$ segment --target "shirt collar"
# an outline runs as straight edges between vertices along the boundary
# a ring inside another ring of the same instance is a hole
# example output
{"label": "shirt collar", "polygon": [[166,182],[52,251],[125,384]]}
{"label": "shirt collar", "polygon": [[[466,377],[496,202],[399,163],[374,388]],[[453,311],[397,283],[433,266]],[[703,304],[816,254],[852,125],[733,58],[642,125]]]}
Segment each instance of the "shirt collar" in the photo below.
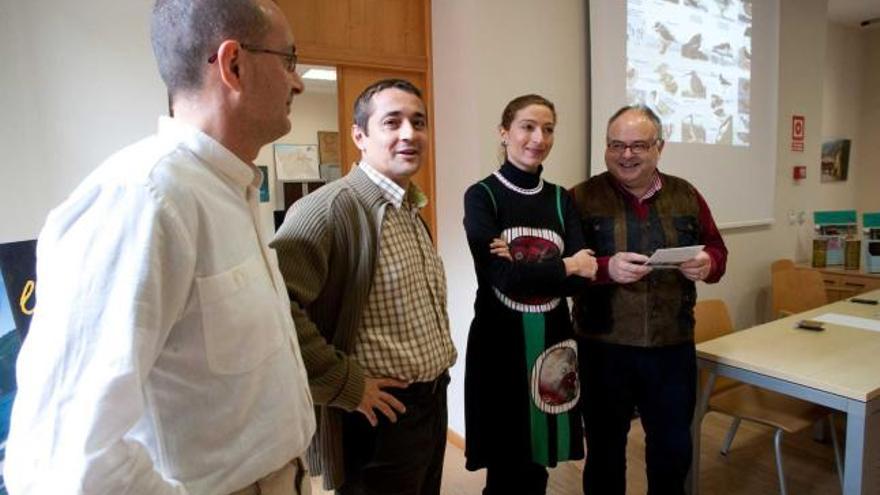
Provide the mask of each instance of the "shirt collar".
{"label": "shirt collar", "polygon": [[641,202],[647,201],[649,199],[662,189],[662,181],[659,173],[655,171],[653,179],[649,187],[645,192],[638,200]]}
{"label": "shirt collar", "polygon": [[643,203],[658,193],[662,188],[662,181],[659,172],[655,171],[652,181],[647,190],[639,197],[637,197],[628,190],[618,181],[612,177],[614,185],[622,192],[638,201],[639,203]]}
{"label": "shirt collar", "polygon": [[228,178],[234,183],[244,188],[251,187],[259,187],[262,179],[262,174],[256,167],[243,161],[221,144],[197,128],[178,119],[164,116],[159,118],[158,129],[158,135],[160,139],[176,143],[181,143],[194,154],[208,167]]}
{"label": "shirt collar", "polygon": [[417,208],[424,208],[427,204],[428,200],[426,195],[412,182],[410,182],[409,188],[405,190],[396,183],[379,172],[365,161],[361,161],[358,165],[365,173],[373,183],[377,185],[381,191],[383,198],[389,202],[397,209],[401,208],[405,200]]}

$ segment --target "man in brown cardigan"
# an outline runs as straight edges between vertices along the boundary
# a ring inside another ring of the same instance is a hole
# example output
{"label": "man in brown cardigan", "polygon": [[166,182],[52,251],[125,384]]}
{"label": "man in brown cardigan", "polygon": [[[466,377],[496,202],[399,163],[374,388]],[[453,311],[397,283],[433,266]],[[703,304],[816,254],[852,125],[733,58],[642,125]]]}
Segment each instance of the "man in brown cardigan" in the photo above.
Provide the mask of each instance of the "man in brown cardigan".
{"label": "man in brown cardigan", "polygon": [[365,90],[356,101],[352,138],[362,153],[361,161],[343,178],[327,185],[294,204],[271,245],[276,249],[291,300],[292,310],[314,400],[318,406],[318,431],[308,454],[312,471],[323,473],[325,486],[343,494],[439,494],[445,441],[447,370],[457,358],[449,333],[444,270],[419,212],[428,200],[409,179],[418,171],[427,148],[427,115],[419,90],[407,81],[392,79],[377,82]]}

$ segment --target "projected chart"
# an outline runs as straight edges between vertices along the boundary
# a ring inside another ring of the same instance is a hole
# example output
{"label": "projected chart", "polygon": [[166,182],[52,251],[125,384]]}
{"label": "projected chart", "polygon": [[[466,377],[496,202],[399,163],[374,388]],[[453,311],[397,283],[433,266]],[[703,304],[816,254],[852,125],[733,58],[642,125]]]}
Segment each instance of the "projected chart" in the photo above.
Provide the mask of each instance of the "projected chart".
{"label": "projected chart", "polygon": [[627,0],[626,84],[629,103],[643,103],[657,111],[664,123],[664,138],[672,142],[720,144],[739,146],[750,146],[750,95],[752,40],[752,0]]}

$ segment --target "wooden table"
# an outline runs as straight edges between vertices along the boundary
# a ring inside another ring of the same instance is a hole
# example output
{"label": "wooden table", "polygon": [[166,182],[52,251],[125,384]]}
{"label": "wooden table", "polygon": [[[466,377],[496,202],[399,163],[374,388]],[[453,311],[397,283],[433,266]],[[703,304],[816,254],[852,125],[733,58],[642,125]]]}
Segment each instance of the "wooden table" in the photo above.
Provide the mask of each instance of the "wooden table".
{"label": "wooden table", "polygon": [[[710,379],[705,389],[699,392],[694,422],[695,431],[699,431],[715,377],[725,376],[819,404],[845,413],[847,417],[843,494],[880,494],[880,332],[835,324],[826,324],[824,331],[818,332],[793,328],[798,320],[815,318],[828,312],[880,321],[880,305],[864,305],[841,300],[819,308],[737,332],[697,345],[698,366],[710,372]],[[700,434],[694,434],[693,473],[699,473]],[[698,476],[691,476],[690,488],[694,494],[698,493]],[[859,296],[880,300],[880,289]]]}

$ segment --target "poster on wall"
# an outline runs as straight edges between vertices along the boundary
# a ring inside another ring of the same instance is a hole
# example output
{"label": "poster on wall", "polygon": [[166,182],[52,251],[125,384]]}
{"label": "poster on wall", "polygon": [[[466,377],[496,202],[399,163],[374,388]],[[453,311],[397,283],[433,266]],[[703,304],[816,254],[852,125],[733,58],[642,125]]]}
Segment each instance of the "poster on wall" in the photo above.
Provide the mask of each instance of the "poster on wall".
{"label": "poster on wall", "polygon": [[316,180],[320,179],[318,152],[317,145],[303,145],[280,143],[274,144],[274,151],[276,174],[278,180],[284,182],[298,182]]}
{"label": "poster on wall", "polygon": [[334,131],[317,131],[319,151],[320,173],[320,178],[326,182],[331,182],[341,177],[339,133]]}
{"label": "poster on wall", "polygon": [[339,141],[339,133],[334,131],[317,131],[317,136],[319,151],[319,164],[339,164],[340,160],[339,155],[340,144]]}
{"label": "poster on wall", "polygon": [[[9,428],[11,411],[16,389],[15,363],[22,343],[28,331],[35,304],[35,258],[36,240],[0,244],[0,474],[5,460],[5,451]],[[7,495],[4,479],[0,476],[0,495]]]}
{"label": "poster on wall", "polygon": [[848,139],[839,139],[825,142],[822,146],[821,167],[821,182],[827,182],[846,181],[848,176],[848,170],[851,141]]}
{"label": "poster on wall", "polygon": [[261,183],[259,189],[259,201],[262,203],[268,203],[270,200],[269,177],[269,170],[267,166],[258,165],[257,166],[261,173]]}

